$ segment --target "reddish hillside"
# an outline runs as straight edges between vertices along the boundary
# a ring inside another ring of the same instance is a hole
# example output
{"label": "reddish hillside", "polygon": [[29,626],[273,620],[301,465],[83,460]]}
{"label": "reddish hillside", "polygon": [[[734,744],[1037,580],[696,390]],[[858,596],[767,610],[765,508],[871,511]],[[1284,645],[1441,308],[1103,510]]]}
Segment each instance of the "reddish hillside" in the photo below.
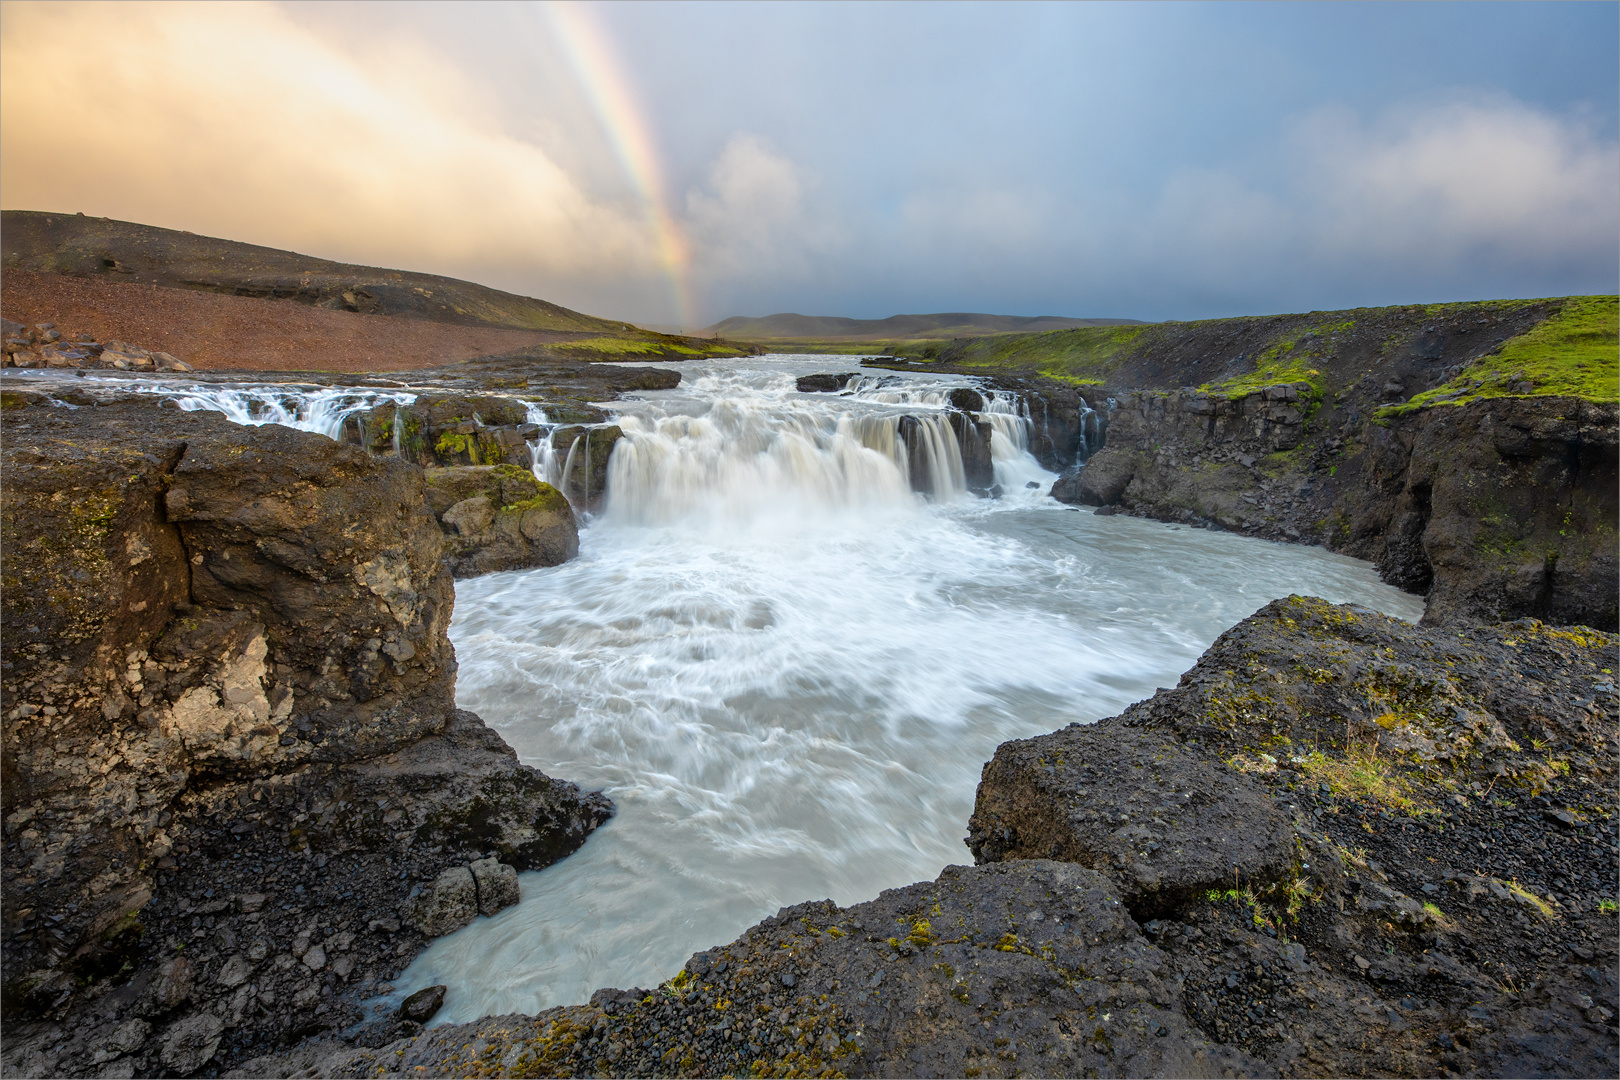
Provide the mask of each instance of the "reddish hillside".
{"label": "reddish hillside", "polygon": [[407,318],[329,310],[298,303],[191,290],[112,282],[9,269],[0,276],[0,314],[27,325],[50,320],[67,336],[83,330],[101,341],[117,339],[172,353],[199,369],[365,371],[420,369],[530,346],[578,340],[578,333],[465,326]]}

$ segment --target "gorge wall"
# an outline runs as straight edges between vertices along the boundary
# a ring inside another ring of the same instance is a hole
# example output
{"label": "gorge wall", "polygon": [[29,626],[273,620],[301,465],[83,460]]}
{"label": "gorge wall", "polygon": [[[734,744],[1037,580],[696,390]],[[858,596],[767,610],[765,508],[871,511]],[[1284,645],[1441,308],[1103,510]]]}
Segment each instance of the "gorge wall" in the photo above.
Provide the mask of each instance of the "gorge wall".
{"label": "gorge wall", "polygon": [[527,767],[475,716],[454,708],[455,658],[445,633],[454,599],[441,530],[429,509],[420,468],[283,427],[241,428],[215,413],[156,408],[149,398],[61,407],[8,390],[4,404],[3,609],[3,767],[6,1069],[10,1075],[85,1074],[109,1062],[147,1074],[191,1074],[360,1017],[354,1002],[380,991],[428,937],[411,891],[429,887],[444,870],[491,856],[517,870],[543,867],[573,851],[612,810],[606,799]]}
{"label": "gorge wall", "polygon": [[[1065,474],[1052,491],[1062,501],[1322,546],[1375,562],[1388,582],[1429,597],[1426,621],[1531,617],[1614,630],[1617,624],[1617,511],[1616,302],[1613,296],[1420,306],[1067,331],[951,343],[926,369],[974,375],[1025,397],[1034,429],[1032,449],[1047,467]],[[1098,442],[1085,425],[1106,433],[1106,446],[1088,458]],[[916,368],[917,364],[877,360],[881,366]]]}

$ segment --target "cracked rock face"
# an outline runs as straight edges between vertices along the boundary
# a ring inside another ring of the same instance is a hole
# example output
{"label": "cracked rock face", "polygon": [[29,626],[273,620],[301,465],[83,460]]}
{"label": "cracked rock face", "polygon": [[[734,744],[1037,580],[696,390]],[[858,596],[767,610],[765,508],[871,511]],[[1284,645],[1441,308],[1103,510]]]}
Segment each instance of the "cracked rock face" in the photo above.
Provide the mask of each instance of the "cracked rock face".
{"label": "cracked rock face", "polygon": [[980,863],[1020,858],[1055,858],[1112,874],[1132,909],[1142,914],[1169,910],[1210,889],[1265,886],[1286,877],[1296,862],[1292,824],[1260,787],[1235,770],[1158,733],[1112,727],[1074,725],[1046,736],[1003,743],[984,769],[967,842]]}
{"label": "cracked rock face", "polygon": [[[150,1022],[152,1031],[109,1066],[180,1074],[239,1058],[250,1048],[348,1021],[353,1001],[399,968],[425,940],[393,919],[414,885],[467,862],[495,856],[512,871],[542,867],[574,850],[611,811],[611,803],[526,767],[476,716],[453,708],[455,657],[446,634],[454,592],[419,467],[278,426],[237,427],[215,413],[182,413],[142,399],[60,408],[17,395],[4,408],[3,576],[3,799],[7,1017],[7,1068],[75,1076],[108,1063],[97,1026]],[[296,955],[268,951],[278,941],[302,941]]]}

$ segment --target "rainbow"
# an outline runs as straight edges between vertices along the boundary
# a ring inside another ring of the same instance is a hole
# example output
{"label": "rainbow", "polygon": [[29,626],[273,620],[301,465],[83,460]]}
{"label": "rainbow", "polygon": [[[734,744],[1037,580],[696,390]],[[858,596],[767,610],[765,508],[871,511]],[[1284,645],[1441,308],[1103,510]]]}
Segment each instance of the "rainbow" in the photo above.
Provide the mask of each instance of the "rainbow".
{"label": "rainbow", "polygon": [[690,281],[690,250],[685,236],[669,211],[665,183],[653,139],[627,77],[608,40],[592,16],[581,5],[553,0],[541,5],[557,40],[561,43],[580,82],[592,102],[628,178],[642,202],[653,233],[663,271],[668,278],[677,322],[683,328],[692,328],[695,308]]}

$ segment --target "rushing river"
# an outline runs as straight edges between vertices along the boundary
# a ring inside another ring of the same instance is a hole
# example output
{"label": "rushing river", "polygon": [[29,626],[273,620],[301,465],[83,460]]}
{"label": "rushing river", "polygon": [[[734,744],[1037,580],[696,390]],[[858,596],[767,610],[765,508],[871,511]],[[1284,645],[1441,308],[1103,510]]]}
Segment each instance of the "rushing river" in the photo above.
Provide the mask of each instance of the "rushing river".
{"label": "rushing river", "polygon": [[460,663],[457,701],[500,731],[528,764],[611,795],[619,813],[563,863],[522,877],[522,903],[437,941],[398,979],[396,995],[439,982],[451,988],[436,1023],[582,1001],[598,986],[650,986],[674,974],[693,951],[727,941],[783,905],[827,897],[846,905],[971,859],[962,841],[981,767],[1000,742],[1114,714],[1177,678],[1219,634],[1268,601],[1294,592],[1359,603],[1415,621],[1422,601],[1379,583],[1370,565],[1315,549],[1069,509],[1044,496],[1053,478],[1020,449],[1017,415],[1004,409],[991,444],[1004,499],[978,499],[951,486],[948,462],[937,462],[937,502],[910,493],[889,439],[897,416],[942,408],[941,386],[921,377],[844,396],[795,392],[795,374],[849,369],[848,359],[772,357],[685,364],[682,387],[614,404],[627,437],[612,457],[607,505],[582,531],[580,557],[560,567],[460,581],[451,633]]}

